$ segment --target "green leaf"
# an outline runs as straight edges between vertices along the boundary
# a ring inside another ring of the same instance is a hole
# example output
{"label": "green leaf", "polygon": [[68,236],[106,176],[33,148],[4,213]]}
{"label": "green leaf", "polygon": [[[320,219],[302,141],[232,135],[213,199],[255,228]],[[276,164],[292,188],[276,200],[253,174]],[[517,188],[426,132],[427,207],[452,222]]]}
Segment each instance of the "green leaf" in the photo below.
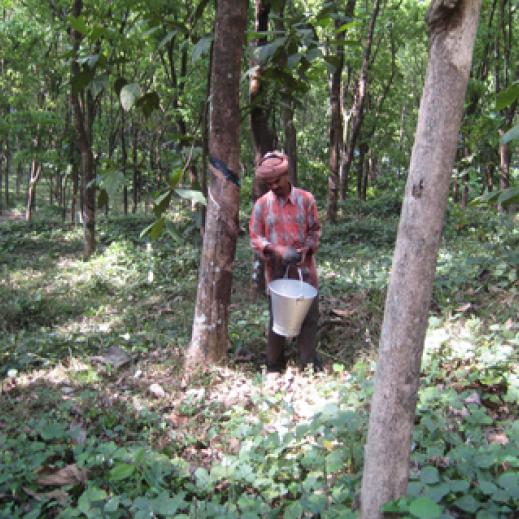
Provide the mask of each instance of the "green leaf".
{"label": "green leaf", "polygon": [[159,96],[157,92],[149,92],[139,98],[136,104],[142,111],[146,119],[151,115],[154,110],[158,110],[160,107],[160,100]]}
{"label": "green leaf", "polygon": [[129,111],[133,106],[137,100],[141,95],[141,89],[138,83],[131,83],[127,84],[121,89],[120,96],[121,105],[125,111]]}
{"label": "green leaf", "polygon": [[326,468],[329,473],[335,472],[341,469],[344,465],[345,455],[344,451],[340,449],[336,449],[328,454],[326,457]]}
{"label": "green leaf", "polygon": [[470,485],[469,481],[467,480],[452,480],[446,479],[446,483],[448,484],[451,491],[457,493],[465,492],[469,489]]}
{"label": "green leaf", "polygon": [[438,469],[433,466],[426,466],[421,470],[420,479],[423,483],[428,484],[434,484],[440,481]]}
{"label": "green leaf", "polygon": [[496,110],[498,111],[503,109],[509,106],[515,102],[519,97],[519,82],[515,82],[510,86],[506,89],[498,93],[496,97]]}
{"label": "green leaf", "polygon": [[511,204],[519,202],[519,186],[515,186],[515,187],[504,189],[499,195],[498,201],[505,207]]}
{"label": "green leaf", "polygon": [[302,515],[304,511],[303,507],[299,501],[294,501],[296,502],[292,502],[287,508],[286,506],[283,516],[284,519],[299,519]]}
{"label": "green leaf", "polygon": [[360,24],[359,23],[358,21],[351,21],[349,22],[344,24],[339,27],[336,31],[336,33],[339,33],[347,31],[347,30],[356,26]]}
{"label": "green leaf", "polygon": [[496,485],[493,483],[489,481],[479,481],[479,488],[483,494],[491,495],[494,494],[498,489]]}
{"label": "green leaf", "polygon": [[169,517],[174,515],[181,506],[185,504],[184,496],[185,498],[186,493],[184,492],[177,493],[174,498],[169,497],[168,493],[164,490],[158,497],[154,499],[151,503],[153,510],[156,514],[164,515]]}
{"label": "green leaf", "polygon": [[108,170],[101,175],[99,184],[102,188],[106,190],[108,197],[113,199],[125,184],[125,179],[124,175],[122,171],[116,170]]}
{"label": "green leaf", "polygon": [[95,69],[86,68],[78,73],[72,80],[71,83],[72,92],[77,94],[85,89],[90,83],[93,79],[95,74]]}
{"label": "green leaf", "polygon": [[128,478],[132,476],[135,471],[135,466],[131,464],[125,463],[120,463],[112,468],[109,473],[109,479],[112,481],[120,481]]}
{"label": "green leaf", "polygon": [[519,473],[515,472],[506,472],[501,474],[497,480],[498,485],[509,493],[509,495],[519,500]]}
{"label": "green leaf", "polygon": [[165,37],[162,39],[158,45],[157,49],[159,50],[161,49],[169,43],[177,33],[178,32],[175,28],[174,30],[167,33]]}
{"label": "green leaf", "polygon": [[99,54],[91,54],[88,56],[83,56],[79,57],[76,61],[81,65],[86,65],[90,68],[94,68],[99,60],[100,56]]}
{"label": "green leaf", "polygon": [[270,43],[261,46],[256,48],[253,53],[257,60],[262,64],[263,64],[270,58],[275,55],[276,51],[281,47],[285,45],[286,41],[286,37],[279,37],[274,40]]}
{"label": "green leaf", "polygon": [[82,16],[76,17],[70,15],[68,18],[68,22],[71,28],[80,33],[86,35],[88,32],[88,28],[83,17]]}
{"label": "green leaf", "polygon": [[171,188],[174,188],[182,178],[183,170],[179,168],[180,169],[172,170],[172,171],[170,175],[169,184]]}
{"label": "green leaf", "polygon": [[213,40],[213,36],[207,36],[202,38],[193,46],[191,59],[193,64],[202,56],[208,54]]}
{"label": "green leaf", "polygon": [[102,501],[107,498],[107,492],[93,485],[83,492],[78,501],[78,506],[79,510],[87,515],[93,504]]}
{"label": "green leaf", "polygon": [[433,501],[438,502],[450,492],[449,486],[445,483],[441,483],[439,484],[426,487],[426,491],[427,497],[431,498]]}
{"label": "green leaf", "polygon": [[120,496],[112,496],[106,503],[104,507],[104,511],[108,513],[117,511],[119,507],[120,503]]}
{"label": "green leaf", "polygon": [[382,511],[389,513],[396,513],[407,512],[409,509],[409,501],[407,497],[401,497],[403,498],[396,499],[388,502],[383,505]]}
{"label": "green leaf", "polygon": [[175,191],[180,197],[205,205],[207,202],[204,194],[200,191],[185,189],[176,188]]}
{"label": "green leaf", "polygon": [[93,97],[96,98],[105,90],[108,84],[108,77],[105,73],[95,78],[91,81],[89,85],[89,89]]}
{"label": "green leaf", "polygon": [[164,217],[161,217],[141,231],[140,238],[144,237],[144,236],[149,234],[150,238],[154,240],[158,239],[162,233],[165,227],[166,222]]}
{"label": "green leaf", "polygon": [[205,489],[209,489],[212,486],[211,479],[207,470],[203,467],[198,467],[200,468],[197,468],[194,474],[196,481],[197,487]]}
{"label": "green leaf", "polygon": [[517,125],[502,136],[500,140],[502,144],[507,144],[511,141],[515,139],[519,138],[519,125]]}
{"label": "green leaf", "polygon": [[442,508],[429,498],[427,497],[419,497],[411,502],[409,509],[409,511],[414,517],[418,517],[420,519],[435,519],[441,516]]}
{"label": "green leaf", "polygon": [[97,200],[97,206],[98,208],[102,208],[106,206],[108,204],[109,198],[107,191],[104,189],[100,189],[99,194]]}
{"label": "green leaf", "polygon": [[481,503],[475,499],[472,495],[465,495],[460,498],[454,502],[454,506],[464,511],[472,514],[476,512],[480,507]]}
{"label": "green leaf", "polygon": [[45,423],[40,427],[38,427],[37,431],[44,440],[49,441],[47,440],[60,439],[66,437],[66,432],[65,428],[62,424],[56,423]]}
{"label": "green leaf", "polygon": [[154,214],[159,217],[168,207],[170,203],[172,194],[171,190],[167,190],[156,198],[154,201]]}

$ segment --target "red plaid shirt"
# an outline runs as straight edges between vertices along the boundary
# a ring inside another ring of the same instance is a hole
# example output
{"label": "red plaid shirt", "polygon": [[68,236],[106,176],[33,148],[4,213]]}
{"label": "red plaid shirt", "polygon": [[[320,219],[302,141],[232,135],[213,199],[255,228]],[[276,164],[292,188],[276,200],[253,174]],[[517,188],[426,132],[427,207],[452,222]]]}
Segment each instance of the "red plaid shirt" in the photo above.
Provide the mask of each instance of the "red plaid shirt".
{"label": "red plaid shirt", "polygon": [[320,228],[316,203],[313,194],[293,186],[289,195],[286,199],[276,196],[271,190],[257,200],[252,211],[249,227],[252,248],[265,259],[265,276],[267,284],[274,279],[283,276],[284,272],[274,256],[265,256],[264,250],[267,245],[290,246],[299,249],[304,249],[306,253],[301,266],[305,281],[318,288],[318,281],[315,257],[318,246],[320,234]]}

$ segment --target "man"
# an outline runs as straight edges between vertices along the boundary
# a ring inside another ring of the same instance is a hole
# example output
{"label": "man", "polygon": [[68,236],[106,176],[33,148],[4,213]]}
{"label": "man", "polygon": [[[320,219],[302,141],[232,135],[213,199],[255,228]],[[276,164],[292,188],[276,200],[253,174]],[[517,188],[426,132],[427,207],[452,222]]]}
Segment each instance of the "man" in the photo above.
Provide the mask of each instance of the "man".
{"label": "man", "polygon": [[[315,258],[319,242],[320,230],[316,203],[312,194],[291,185],[288,176],[288,156],[279,152],[269,152],[258,163],[255,174],[257,179],[267,186],[268,192],[257,200],[252,211],[249,227],[252,248],[264,259],[266,286],[275,279],[283,278],[288,267],[290,278],[298,278],[298,266],[305,281],[318,288],[318,282]],[[297,339],[300,366],[304,368],[307,364],[311,364],[317,369],[321,367],[316,354],[316,339],[319,314],[317,296],[311,306]],[[281,371],[287,366],[284,356],[285,338],[272,331],[272,309],[269,301],[270,319],[266,353],[267,371]]]}

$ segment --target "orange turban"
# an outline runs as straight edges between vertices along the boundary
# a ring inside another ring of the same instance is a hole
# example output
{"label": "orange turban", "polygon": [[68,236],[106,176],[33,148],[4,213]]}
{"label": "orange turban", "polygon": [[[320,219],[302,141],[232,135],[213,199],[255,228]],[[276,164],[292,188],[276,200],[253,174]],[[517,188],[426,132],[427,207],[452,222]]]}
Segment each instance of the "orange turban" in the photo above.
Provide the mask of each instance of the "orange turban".
{"label": "orange turban", "polygon": [[288,157],[283,153],[275,151],[273,152],[268,152],[261,158],[256,167],[255,175],[259,180],[267,182],[275,181],[279,177],[288,172]]}

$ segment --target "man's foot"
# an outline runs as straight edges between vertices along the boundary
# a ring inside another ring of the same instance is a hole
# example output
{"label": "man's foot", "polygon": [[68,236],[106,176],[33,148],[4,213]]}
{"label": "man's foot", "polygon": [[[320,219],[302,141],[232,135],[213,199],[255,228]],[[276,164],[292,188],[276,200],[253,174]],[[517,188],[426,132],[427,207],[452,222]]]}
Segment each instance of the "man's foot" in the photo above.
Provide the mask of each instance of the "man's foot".
{"label": "man's foot", "polygon": [[286,369],[286,363],[278,363],[276,364],[267,364],[266,367],[267,369],[267,373],[281,373],[285,371]]}
{"label": "man's foot", "polygon": [[301,371],[304,371],[307,367],[311,367],[314,373],[322,372],[324,370],[322,360],[319,355],[316,354],[316,355],[313,361],[305,364],[304,365],[301,361],[299,364]]}

